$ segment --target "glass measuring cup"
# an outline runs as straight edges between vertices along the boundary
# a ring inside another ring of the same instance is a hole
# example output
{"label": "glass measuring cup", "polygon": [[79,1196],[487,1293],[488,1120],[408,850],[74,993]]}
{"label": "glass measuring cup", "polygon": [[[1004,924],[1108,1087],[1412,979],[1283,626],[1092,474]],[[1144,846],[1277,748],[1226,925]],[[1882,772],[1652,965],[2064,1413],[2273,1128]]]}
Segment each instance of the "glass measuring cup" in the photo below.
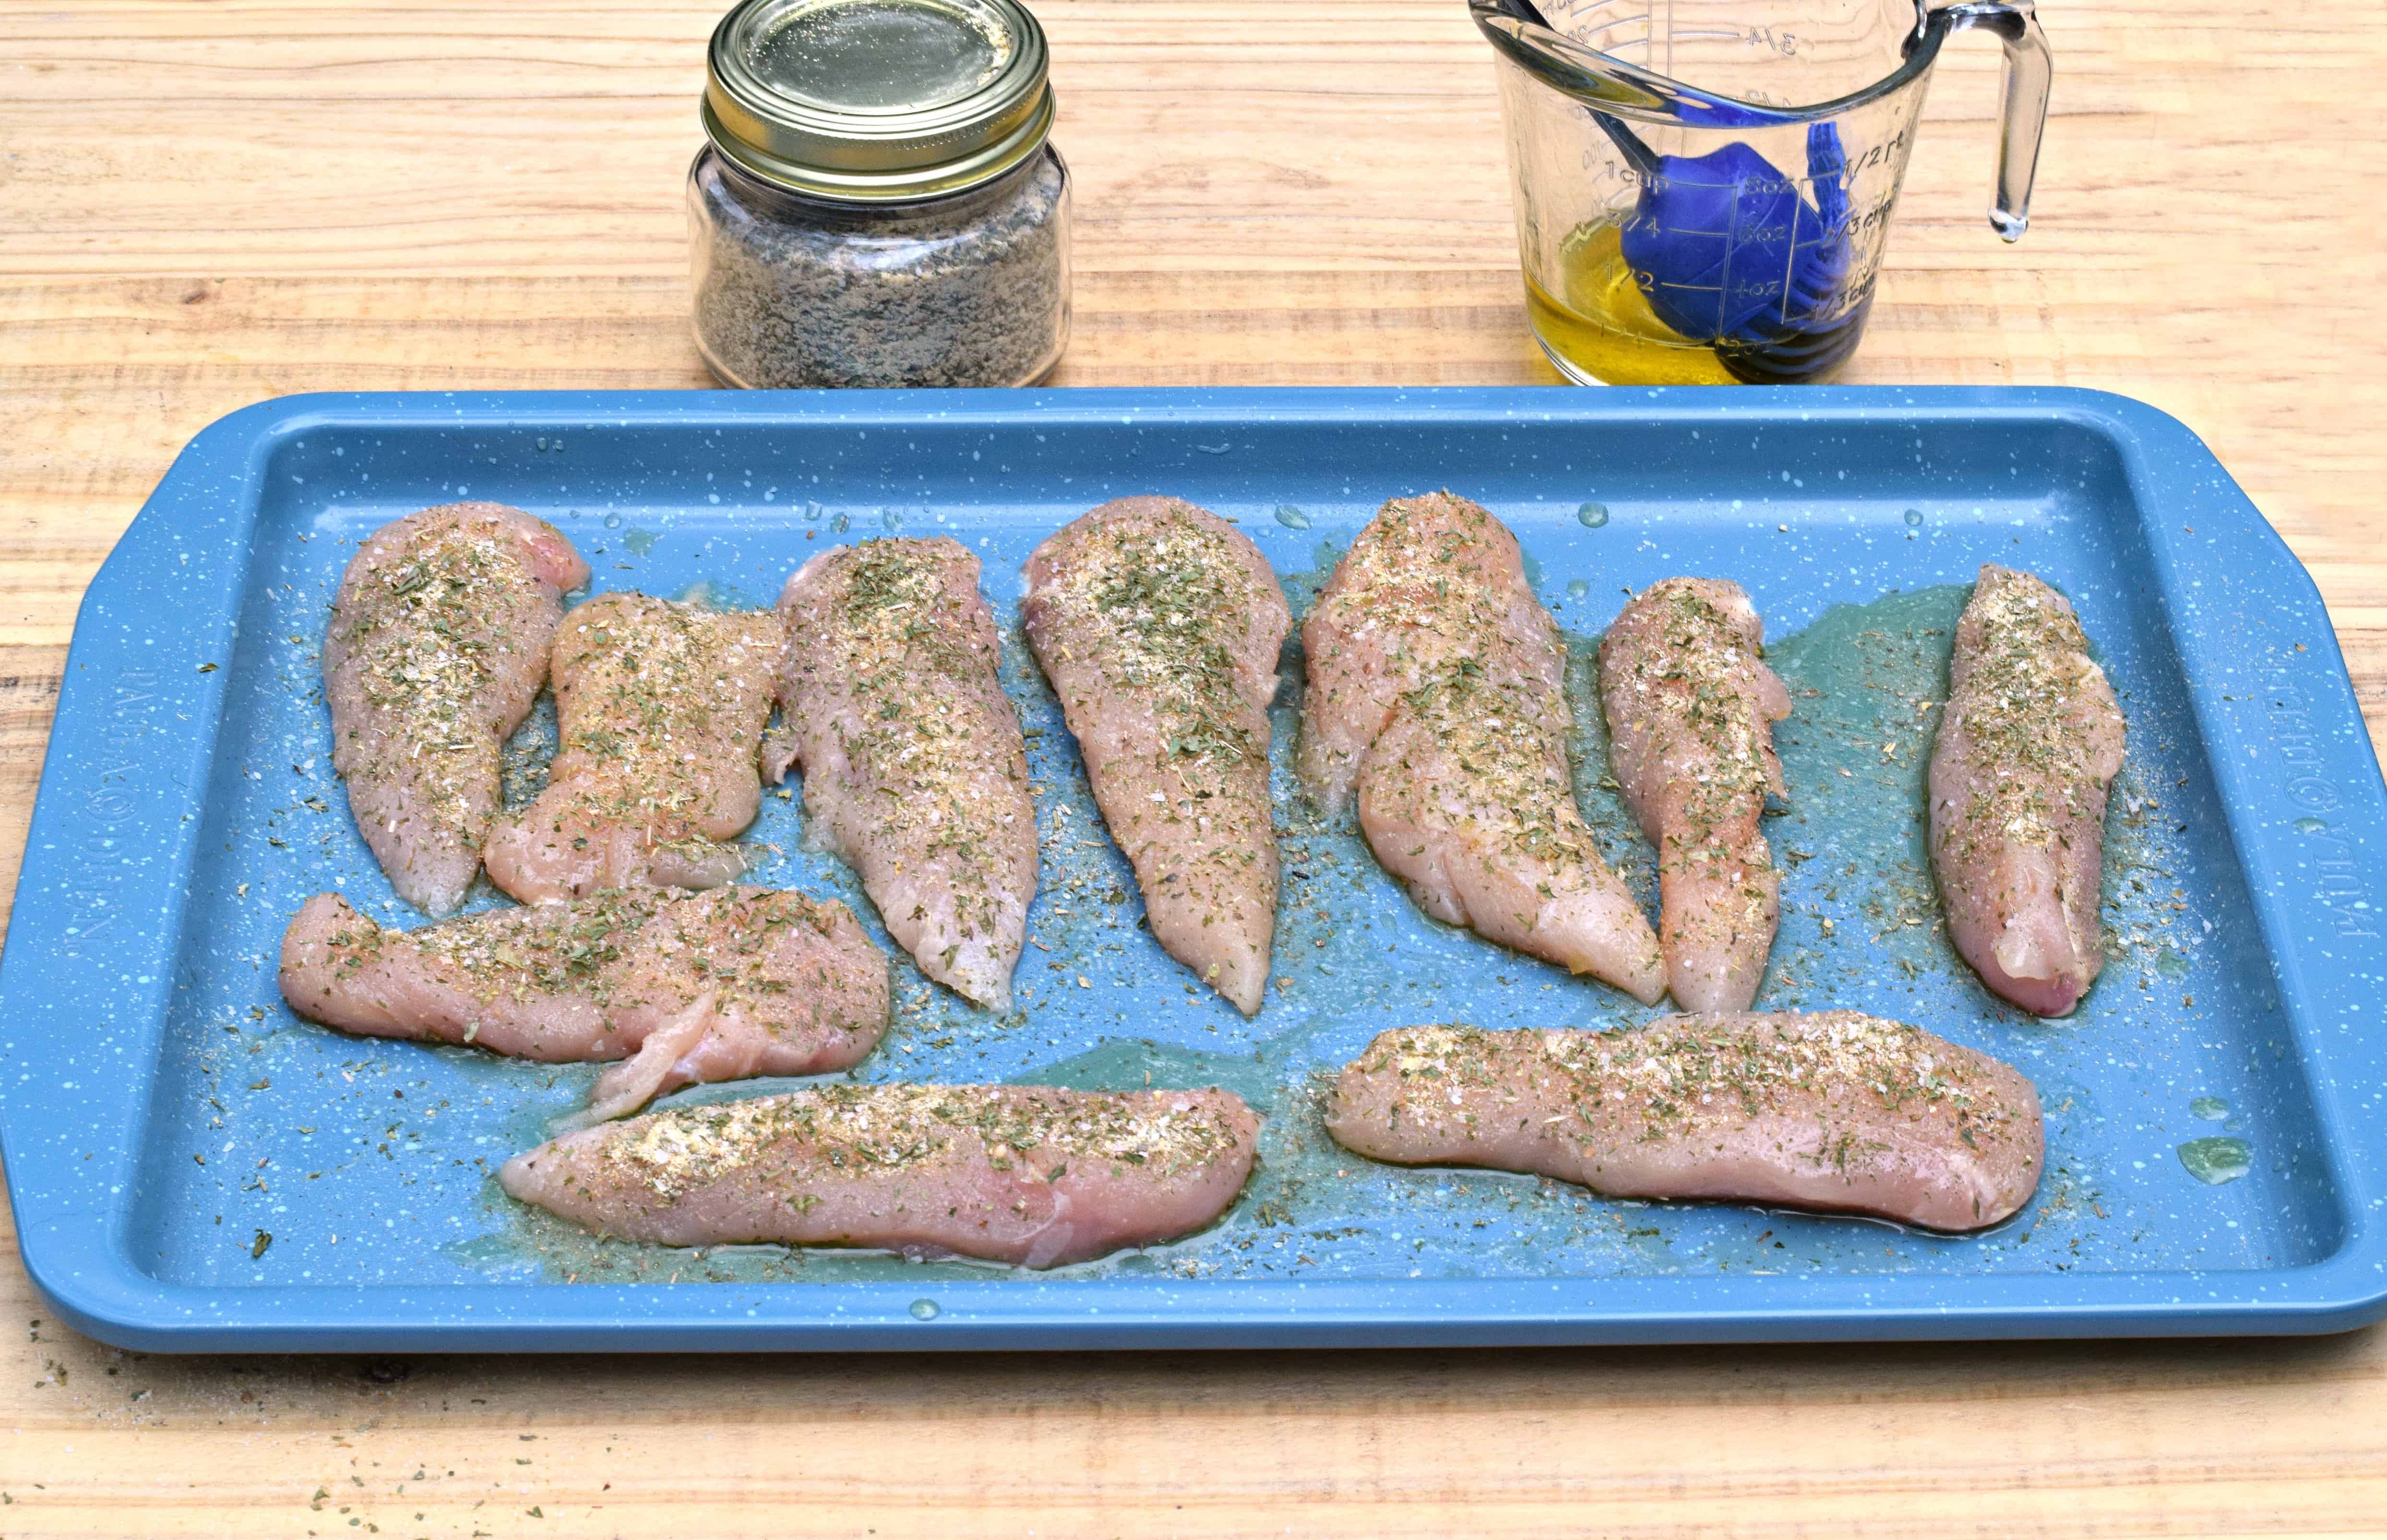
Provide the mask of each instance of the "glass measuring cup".
{"label": "glass measuring cup", "polygon": [[1939,50],[1951,32],[1985,27],[2004,41],[2001,146],[1990,223],[2009,242],[2024,234],[2047,102],[2052,57],[2027,0],[1469,0],[1475,23],[1496,47],[1529,312],[1538,341],[1562,373],[1582,384],[1799,383],[1829,378],[1854,350],[1870,308],[1888,226]]}

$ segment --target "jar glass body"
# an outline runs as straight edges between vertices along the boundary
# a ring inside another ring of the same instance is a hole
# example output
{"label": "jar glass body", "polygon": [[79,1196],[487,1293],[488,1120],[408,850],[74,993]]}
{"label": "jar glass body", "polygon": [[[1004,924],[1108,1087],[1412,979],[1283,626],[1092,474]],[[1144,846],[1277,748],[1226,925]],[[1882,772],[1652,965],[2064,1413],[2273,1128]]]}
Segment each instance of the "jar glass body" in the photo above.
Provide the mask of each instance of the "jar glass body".
{"label": "jar glass body", "polygon": [[930,201],[889,205],[834,202],[803,196],[760,181],[707,145],[691,166],[688,183],[695,338],[706,363],[724,384],[752,388],[1004,386],[1033,385],[1051,372],[1066,342],[1070,315],[1069,179],[1058,152],[1048,145],[991,183]]}

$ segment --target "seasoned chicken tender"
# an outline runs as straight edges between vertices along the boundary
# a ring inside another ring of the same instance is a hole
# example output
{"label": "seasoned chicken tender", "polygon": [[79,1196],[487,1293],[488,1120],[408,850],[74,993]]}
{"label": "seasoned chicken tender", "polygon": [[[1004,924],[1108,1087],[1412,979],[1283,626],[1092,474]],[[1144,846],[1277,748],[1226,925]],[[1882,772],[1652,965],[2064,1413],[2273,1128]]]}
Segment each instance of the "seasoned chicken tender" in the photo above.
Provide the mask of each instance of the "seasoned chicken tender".
{"label": "seasoned chicken tender", "polygon": [[2119,704],[2067,600],[2033,574],[1987,564],[1955,633],[1951,690],[1928,770],[1932,864],[1955,947],[1992,991],[2042,1017],[2068,1015],[2103,967],[2102,848],[2109,787],[2124,763],[2126,730]]}
{"label": "seasoned chicken tender", "polygon": [[1563,688],[1563,652],[1555,624],[1530,590],[1512,534],[1478,505],[1446,493],[1387,502],[1334,571],[1303,628],[1309,674],[1299,758],[1303,777],[1324,806],[1339,810],[1357,789],[1359,823],[1373,852],[1432,916],[1613,984],[1648,1004],[1664,994],[1667,974],[1657,939],[1622,879],[1606,865],[1574,802],[1565,739],[1572,720]]}
{"label": "seasoned chicken tender", "polygon": [[1576,1182],[1610,1197],[1730,1200],[1874,1215],[1951,1231],[1985,1229],[2016,1213],[2035,1191],[2044,1162],[2042,1118],[2035,1088],[2010,1066],[1910,1026],[1848,1011],[1678,1016],[1629,1030],[1485,1030],[1465,1026],[1422,1026],[1383,1032],[1340,1076],[1328,1103],[1327,1128],[1342,1145],[1368,1157],[1404,1164],[1485,1166]]}
{"label": "seasoned chicken tender", "polygon": [[1259,1009],[1268,978],[1279,875],[1269,782],[1269,704],[1277,687],[1277,660],[1292,619],[1267,560],[1246,536],[1215,514],[1177,499],[1141,496],[1106,502],[1045,540],[1028,562],[1024,625],[1036,657],[1058,696],[1108,828],[1135,870],[1153,934],[1163,948],[1250,1016]]}
{"label": "seasoned chicken tender", "polygon": [[1082,1092],[1034,1086],[830,1085],[789,1094],[663,1112],[567,1135],[507,1162],[499,1178],[508,1193],[606,1235],[678,1246],[750,1243],[857,1246],[976,1257],[1042,1269],[1174,1238],[1211,1224],[1235,1199],[1253,1168],[1258,1118],[1238,1097],[1222,1091]]}
{"label": "seasoned chicken tender", "polygon": [[1760,985],[1778,920],[1778,878],[1762,827],[1766,796],[1786,790],[1770,726],[1791,713],[1788,692],[1762,658],[1762,624],[1743,589],[1731,582],[1675,577],[1651,586],[1628,602],[1600,644],[1601,688],[1616,779],[1659,856],[1661,941],[1673,999],[1686,1010],[1745,1011]]}
{"label": "seasoned chicken tender", "polygon": [[548,671],[550,642],[562,614],[561,595],[587,582],[588,567],[560,531],[522,511],[496,503],[470,502],[433,507],[382,526],[363,543],[344,574],[322,650],[325,693],[332,718],[334,767],[344,778],[356,824],[400,897],[435,915],[454,912],[463,902],[500,802],[499,747],[528,713]]}
{"label": "seasoned chicken tender", "polygon": [[745,852],[727,842],[751,824],[760,807],[759,750],[772,703],[772,673],[783,643],[778,619],[769,612],[725,612],[621,591],[594,598],[568,614],[556,635],[552,667],[561,743],[546,788],[529,806],[498,825],[484,858],[492,882],[524,903],[581,897],[607,888],[648,885],[703,889],[732,881],[747,869]]}
{"label": "seasoned chicken tender", "polygon": [[954,539],[876,539],[818,554],[790,578],[781,600],[787,641],[778,681],[786,724],[765,758],[766,774],[777,781],[791,761],[802,766],[807,839],[854,865],[890,935],[916,959],[924,973],[979,1004],[1006,1010],[1037,875],[1036,827],[1019,721],[998,679],[999,637],[979,587],[979,562]]}
{"label": "seasoned chicken tender", "polygon": [[332,892],[312,897],[287,928],[281,954],[280,990],[298,1016],[360,1035],[478,1046],[499,1054],[549,1062],[624,1061],[599,1079],[591,1102],[597,1117],[613,1117],[678,1086],[765,1075],[803,1076],[848,1068],[867,1055],[890,1024],[888,961],[843,904],[786,890],[729,886],[693,895],[656,888],[606,890],[575,902],[488,911],[404,932],[381,927]]}

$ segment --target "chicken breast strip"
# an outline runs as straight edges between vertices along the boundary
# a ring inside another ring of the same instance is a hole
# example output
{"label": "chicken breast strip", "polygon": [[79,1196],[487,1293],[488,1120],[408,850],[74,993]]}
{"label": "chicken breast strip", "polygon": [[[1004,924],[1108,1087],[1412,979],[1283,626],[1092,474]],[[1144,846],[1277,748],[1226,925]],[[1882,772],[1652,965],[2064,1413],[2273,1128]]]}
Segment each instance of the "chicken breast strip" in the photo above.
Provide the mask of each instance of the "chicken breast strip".
{"label": "chicken breast strip", "polygon": [[979,1004],[1006,1010],[1037,875],[1036,828],[1021,728],[998,679],[999,635],[979,587],[979,562],[956,540],[941,538],[870,540],[815,556],[789,580],[780,603],[788,630],[778,683],[786,725],[765,758],[765,775],[777,781],[791,761],[802,766],[807,838],[854,865],[890,935],[916,959],[924,973]]}
{"label": "chicken breast strip", "polygon": [[432,507],[383,526],[364,542],[344,573],[322,650],[325,693],[332,719],[334,767],[343,778],[359,829],[401,899],[434,915],[451,913],[463,903],[500,802],[500,745],[526,716],[548,673],[550,642],[562,614],[561,595],[587,582],[588,567],[559,530],[520,510],[485,501]]}
{"label": "chicken breast strip", "polygon": [[703,889],[732,881],[746,870],[745,852],[726,843],[751,824],[759,809],[758,751],[772,704],[772,672],[782,646],[779,620],[768,612],[718,612],[630,592],[600,595],[570,612],[557,632],[552,667],[561,739],[545,790],[524,811],[498,824],[484,857],[492,882],[524,903],[586,896],[604,888],[652,885]]}
{"label": "chicken breast strip", "polygon": [[1277,661],[1292,618],[1267,559],[1240,531],[1211,512],[1177,499],[1138,496],[1105,503],[1043,541],[1028,562],[1024,625],[1036,657],[1058,696],[1108,828],[1134,868],[1155,939],[1249,1016],[1258,1011],[1268,979],[1279,874],[1269,782],[1269,706],[1278,684]]}
{"label": "chicken breast strip", "polygon": [[675,1245],[751,1243],[862,1246],[1052,1268],[1183,1235],[1212,1223],[1237,1197],[1253,1166],[1258,1118],[1238,1097],[1222,1091],[1079,1092],[1041,1086],[829,1085],[789,1094],[664,1112],[564,1136],[507,1162],[499,1177],[507,1193],[608,1236]]}
{"label": "chicken breast strip", "polygon": [[657,889],[611,889],[575,902],[489,911],[405,932],[381,927],[332,892],[312,897],[286,928],[279,966],[282,994],[297,1015],[358,1035],[461,1044],[545,1062],[624,1061],[600,1078],[591,1099],[594,1115],[613,1117],[678,1086],[764,1075],[799,1076],[846,1069],[867,1055],[890,1025],[888,961],[843,904],[785,890],[729,886],[695,895]]}
{"label": "chicken breast strip", "polygon": [[2095,980],[2103,966],[2102,850],[2109,786],[2125,761],[2126,727],[2117,701],[2066,599],[2030,574],[1986,564],[1955,634],[1951,687],[1928,775],[1931,857],[1954,945],[1991,991],[2037,1016],[2067,1016]]}
{"label": "chicken breast strip", "polygon": [[1309,671],[1299,758],[1303,779],[1330,812],[1341,809],[1357,790],[1360,827],[1376,856],[1432,916],[1613,984],[1649,1004],[1664,994],[1667,974],[1657,939],[1624,884],[1603,860],[1574,802],[1565,741],[1572,720],[1563,688],[1563,651],[1554,622],[1532,593],[1513,536],[1480,506],[1446,493],[1387,502],[1335,569],[1302,630]]}
{"label": "chicken breast strip", "polygon": [[1383,1032],[1341,1075],[1329,1099],[1327,1126],[1339,1143],[1367,1157],[1400,1163],[1480,1166],[1552,1177],[1615,1197],[1731,1200],[1873,1215],[1946,1231],[1977,1231],[2016,1213],[2036,1189],[2045,1156],[2036,1089],[2009,1066],[1909,1026],[1846,1011],[1672,1016],[1630,1031],[1484,1030],[1464,1026],[1426,1026]]}
{"label": "chicken breast strip", "polygon": [[1792,711],[1787,688],[1762,660],[1762,624],[1745,592],[1734,582],[1674,577],[1651,586],[1628,602],[1600,644],[1601,690],[1616,780],[1659,856],[1661,941],[1673,999],[1688,1011],[1734,1013],[1749,1007],[1762,979],[1778,920],[1778,877],[1761,827],[1767,794],[1786,792],[1770,727]]}

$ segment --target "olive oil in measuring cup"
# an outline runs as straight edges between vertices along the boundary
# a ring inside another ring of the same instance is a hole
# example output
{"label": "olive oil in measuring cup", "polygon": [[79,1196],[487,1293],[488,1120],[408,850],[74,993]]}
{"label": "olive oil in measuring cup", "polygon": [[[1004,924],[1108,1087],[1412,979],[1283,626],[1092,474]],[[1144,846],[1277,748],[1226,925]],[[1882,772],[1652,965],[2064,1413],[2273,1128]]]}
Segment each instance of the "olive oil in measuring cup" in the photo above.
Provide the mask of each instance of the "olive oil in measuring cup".
{"label": "olive oil in measuring cup", "polygon": [[1621,252],[1621,228],[1611,221],[1580,226],[1562,242],[1547,274],[1560,292],[1547,293],[1536,274],[1527,274],[1527,304],[1534,331],[1557,367],[1581,383],[1606,381],[1657,385],[1735,384],[1712,346],[1686,339],[1658,320]]}
{"label": "olive oil in measuring cup", "polygon": [[1545,350],[1562,372],[1582,383],[1648,384],[1800,383],[1829,378],[1853,352],[1866,318],[1933,62],[1952,32],[1990,29],[2006,47],[2006,81],[1992,225],[2008,241],[2024,232],[2051,71],[2047,45],[2026,0],[1470,0],[1474,21],[1496,50],[1530,320]]}
{"label": "olive oil in measuring cup", "polygon": [[1813,382],[1834,372],[1853,349],[1870,306],[1869,292],[1830,325],[1811,325],[1792,336],[1753,344],[1728,338],[1706,343],[1688,339],[1659,319],[1622,250],[1622,228],[1610,220],[1580,225],[1561,242],[1547,274],[1559,292],[1547,291],[1540,276],[1529,271],[1526,280],[1528,311],[1533,329],[1553,364],[1579,384],[1605,382],[1652,385],[1794,384]]}

